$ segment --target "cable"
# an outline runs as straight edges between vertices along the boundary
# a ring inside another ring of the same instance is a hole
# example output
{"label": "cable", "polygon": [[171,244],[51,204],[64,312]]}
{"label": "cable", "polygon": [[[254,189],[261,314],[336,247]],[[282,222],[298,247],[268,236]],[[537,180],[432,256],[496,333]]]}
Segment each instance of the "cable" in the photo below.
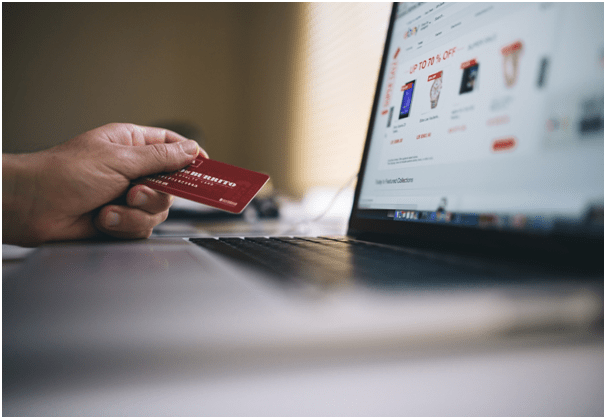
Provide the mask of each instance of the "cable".
{"label": "cable", "polygon": [[330,202],[325,209],[317,216],[311,219],[301,221],[291,226],[286,230],[285,230],[278,234],[287,235],[290,233],[294,232],[302,226],[317,222],[323,218],[332,208],[343,191],[347,189],[353,182],[357,177],[359,173],[355,173],[352,177],[349,178],[346,182],[336,193]]}

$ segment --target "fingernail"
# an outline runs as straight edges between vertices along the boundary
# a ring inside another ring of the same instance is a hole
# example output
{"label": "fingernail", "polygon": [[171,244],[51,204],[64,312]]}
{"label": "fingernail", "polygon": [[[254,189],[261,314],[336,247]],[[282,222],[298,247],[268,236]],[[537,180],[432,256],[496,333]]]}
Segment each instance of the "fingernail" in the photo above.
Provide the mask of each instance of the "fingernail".
{"label": "fingernail", "polygon": [[205,158],[209,159],[209,155],[208,154],[203,148],[199,148],[199,149],[198,153],[203,155]]}
{"label": "fingernail", "polygon": [[195,157],[198,155],[199,149],[198,143],[192,140],[188,140],[180,143],[183,151],[190,155]]}
{"label": "fingernail", "polygon": [[121,222],[120,221],[121,218],[119,214],[113,211],[109,211],[106,217],[106,224],[108,227],[112,227],[117,225]]}
{"label": "fingernail", "polygon": [[137,192],[133,200],[133,205],[139,207],[145,205],[148,201],[148,196],[144,193],[140,191],[138,192]]}

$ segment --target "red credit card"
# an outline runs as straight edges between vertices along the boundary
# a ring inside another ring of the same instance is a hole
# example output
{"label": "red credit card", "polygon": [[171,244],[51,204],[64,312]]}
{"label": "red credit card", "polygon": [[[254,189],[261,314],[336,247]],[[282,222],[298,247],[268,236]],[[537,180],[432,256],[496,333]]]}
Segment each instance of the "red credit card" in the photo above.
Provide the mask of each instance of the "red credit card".
{"label": "red credit card", "polygon": [[134,183],[143,184],[153,189],[210,206],[233,213],[241,213],[249,203],[269,179],[267,175],[199,156],[188,166],[176,172],[155,175],[138,179]]}

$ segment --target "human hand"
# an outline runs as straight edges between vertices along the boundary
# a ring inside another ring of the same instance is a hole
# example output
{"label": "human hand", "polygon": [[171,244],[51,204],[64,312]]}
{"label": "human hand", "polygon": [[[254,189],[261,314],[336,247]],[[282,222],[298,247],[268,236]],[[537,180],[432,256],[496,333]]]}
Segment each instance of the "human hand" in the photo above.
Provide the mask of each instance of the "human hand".
{"label": "human hand", "polygon": [[104,234],[119,238],[135,239],[149,237],[154,227],[166,219],[173,197],[143,185],[131,186],[131,181],[140,177],[161,172],[175,171],[187,165],[200,153],[207,155],[196,143],[168,130],[127,124],[110,124],[87,132],[51,149],[35,153],[19,155],[3,155],[3,243],[32,246],[51,241],[84,239],[98,237]]}

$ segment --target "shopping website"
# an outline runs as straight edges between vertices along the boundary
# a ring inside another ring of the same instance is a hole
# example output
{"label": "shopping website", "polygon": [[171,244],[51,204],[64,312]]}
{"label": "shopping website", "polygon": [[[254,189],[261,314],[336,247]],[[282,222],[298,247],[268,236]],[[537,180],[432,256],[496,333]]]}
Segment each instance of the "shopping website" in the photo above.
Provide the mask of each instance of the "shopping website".
{"label": "shopping website", "polygon": [[551,213],[577,215],[593,206],[603,204],[603,37],[594,35],[603,33],[603,4],[576,4],[482,3],[417,3],[400,5],[390,44],[358,208],[400,210],[412,208],[435,210],[446,202],[450,211]]}

